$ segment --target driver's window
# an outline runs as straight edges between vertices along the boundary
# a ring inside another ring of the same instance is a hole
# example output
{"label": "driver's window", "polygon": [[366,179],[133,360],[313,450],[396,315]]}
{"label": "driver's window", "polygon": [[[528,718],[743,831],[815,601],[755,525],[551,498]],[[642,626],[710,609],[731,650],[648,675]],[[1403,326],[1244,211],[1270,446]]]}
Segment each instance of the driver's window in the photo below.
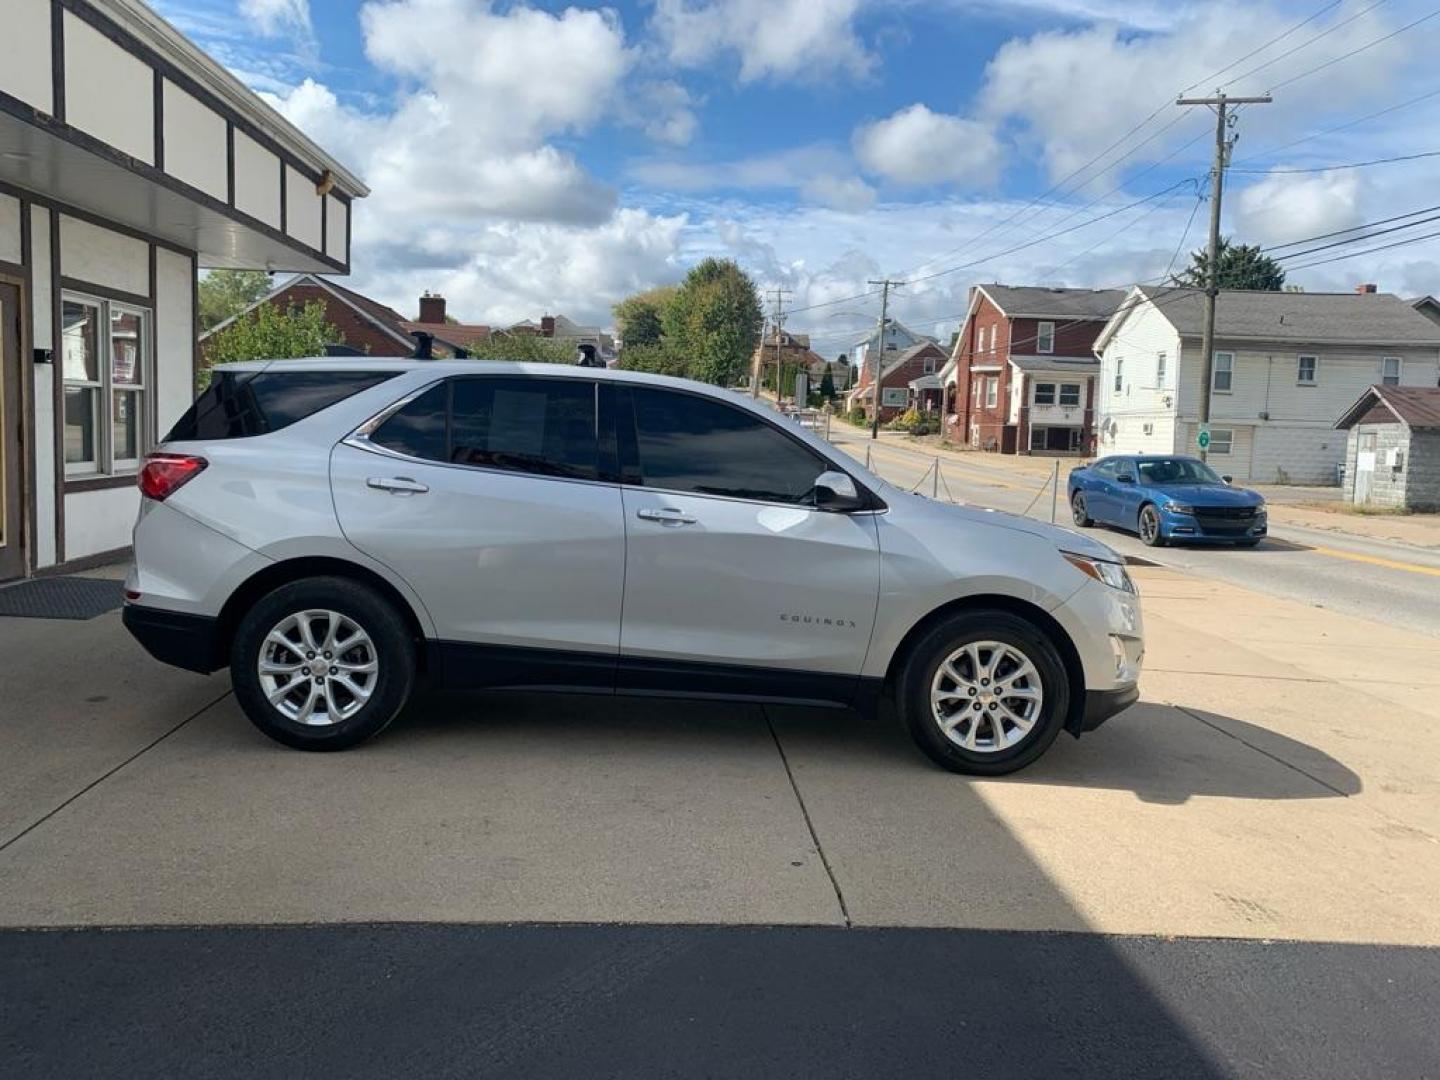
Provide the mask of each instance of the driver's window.
{"label": "driver's window", "polygon": [[815,479],[831,466],[813,452],[749,412],[697,395],[636,386],[632,391],[640,472],[644,486],[675,491],[793,504],[812,505]]}

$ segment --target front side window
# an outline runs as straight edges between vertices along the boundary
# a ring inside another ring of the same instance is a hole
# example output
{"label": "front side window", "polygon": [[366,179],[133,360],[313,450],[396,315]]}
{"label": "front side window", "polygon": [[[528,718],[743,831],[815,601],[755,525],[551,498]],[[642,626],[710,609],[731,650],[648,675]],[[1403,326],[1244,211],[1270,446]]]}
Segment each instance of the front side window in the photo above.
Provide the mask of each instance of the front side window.
{"label": "front side window", "polygon": [[1059,402],[1061,406],[1072,407],[1078,407],[1080,403],[1080,393],[1081,389],[1079,384],[1061,384],[1059,392]]}
{"label": "front side window", "polygon": [[150,439],[145,424],[150,348],[151,312],[112,301],[67,294],[62,299],[62,355],[65,473],[70,476],[122,474],[135,471]]}
{"label": "front side window", "polygon": [[1233,374],[1234,354],[1229,352],[1216,352],[1214,356],[1213,375],[1212,385],[1215,392],[1227,393],[1231,392],[1233,383]]}
{"label": "front side window", "polygon": [[1382,361],[1382,385],[1400,385],[1402,362],[1400,357],[1385,357]]}
{"label": "front side window", "polygon": [[987,377],[986,382],[986,398],[985,403],[987,408],[995,408],[998,403],[998,377]]}
{"label": "front side window", "polygon": [[1042,354],[1050,354],[1054,352],[1054,344],[1055,324],[1051,320],[1038,323],[1037,340],[1037,351]]}
{"label": "front side window", "polygon": [[1314,356],[1299,356],[1297,364],[1297,382],[1304,385],[1313,385],[1316,381],[1318,358]]}
{"label": "front side window", "polygon": [[748,411],[702,396],[638,386],[632,392],[638,465],[643,486],[674,491],[789,504],[810,505],[816,478],[831,466],[815,453]]}
{"label": "front side window", "polygon": [[1052,383],[1036,383],[1034,389],[1034,405],[1054,405],[1056,398],[1056,385]]}

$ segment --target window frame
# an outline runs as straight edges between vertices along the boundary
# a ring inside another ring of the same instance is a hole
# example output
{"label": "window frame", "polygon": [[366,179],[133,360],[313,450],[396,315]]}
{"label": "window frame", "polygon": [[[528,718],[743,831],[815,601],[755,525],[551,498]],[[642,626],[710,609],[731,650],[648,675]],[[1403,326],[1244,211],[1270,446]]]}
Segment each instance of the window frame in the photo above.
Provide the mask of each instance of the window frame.
{"label": "window frame", "polygon": [[1117,357],[1113,382],[1112,394],[1118,394],[1122,392],[1123,384],[1124,357]]}
{"label": "window frame", "polygon": [[987,376],[985,387],[985,409],[993,409],[998,407],[999,399],[999,380],[997,376]]}
{"label": "window frame", "polygon": [[[1228,457],[1233,454],[1234,440],[1234,428],[1215,428],[1211,427],[1210,432],[1211,440],[1207,450],[1207,455]],[[1217,439],[1217,435],[1224,432],[1224,439]],[[1223,444],[1224,449],[1218,449],[1216,444]]]}
{"label": "window frame", "polygon": [[1156,370],[1156,383],[1157,389],[1164,389],[1166,384],[1167,371],[1168,365],[1168,355],[1166,350],[1158,350],[1156,356],[1157,363]]}
{"label": "window frame", "polygon": [[[1381,360],[1380,385],[1397,386],[1402,385],[1404,362],[1403,357],[1397,356],[1383,356]],[[1393,382],[1389,381],[1390,377],[1386,372],[1387,365],[1394,360],[1396,370]]]}
{"label": "window frame", "polygon": [[[1077,408],[1081,407],[1082,391],[1081,383],[1066,383],[1062,382],[1058,385],[1057,398],[1057,403],[1060,407],[1069,408]],[[1074,391],[1074,400],[1070,402],[1065,401],[1067,389]]]}
{"label": "window frame", "polygon": [[[1058,398],[1058,383],[1053,381],[1037,382],[1032,384],[1031,404],[1035,406],[1053,406],[1057,404]],[[1043,386],[1049,389],[1048,400],[1042,400],[1040,391]]]}
{"label": "window frame", "polygon": [[[79,289],[61,288],[59,298],[61,324],[57,328],[59,359],[60,409],[56,419],[61,435],[61,474],[66,487],[115,486],[131,483],[142,468],[145,456],[156,445],[155,390],[155,307]],[[66,304],[81,305],[96,310],[96,380],[66,378],[64,311]],[[64,461],[65,403],[67,392],[73,389],[88,391],[92,405],[94,441],[92,458],[85,462]],[[139,320],[137,355],[132,382],[116,382],[114,375],[114,316],[133,315]],[[117,393],[136,395],[136,456],[116,458],[114,404]]]}
{"label": "window frame", "polygon": [[[1235,355],[1234,351],[1224,351],[1216,350],[1212,357],[1211,392],[1218,394],[1233,394]],[[1223,373],[1226,377],[1226,382],[1223,388],[1219,385],[1222,370],[1219,360],[1222,356],[1227,358],[1227,366],[1223,369]]]}
{"label": "window frame", "polygon": [[1036,349],[1039,354],[1053,354],[1055,346],[1055,321],[1038,321],[1036,336]]}
{"label": "window frame", "polygon": [[[1318,382],[1318,370],[1319,356],[1311,354],[1299,354],[1297,358],[1296,380],[1298,386],[1316,386]],[[1310,373],[1307,379],[1304,369],[1306,361],[1310,361]]]}

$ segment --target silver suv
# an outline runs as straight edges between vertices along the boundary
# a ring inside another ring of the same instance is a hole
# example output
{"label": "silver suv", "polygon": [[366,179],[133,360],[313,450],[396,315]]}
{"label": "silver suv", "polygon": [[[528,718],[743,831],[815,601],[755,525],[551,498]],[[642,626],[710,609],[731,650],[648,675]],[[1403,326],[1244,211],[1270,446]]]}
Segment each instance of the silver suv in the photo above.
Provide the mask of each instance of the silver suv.
{"label": "silver suv", "polygon": [[935,502],[890,486],[823,441],[738,394],[682,380],[592,368],[463,361],[317,359],[226,365],[146,463],[123,623],[156,659],[204,673],[229,665],[237,699],[260,730],[288,746],[322,751],[350,747],[386,728],[420,682],[449,687],[583,691],[874,708],[888,692],[921,750],[957,772],[999,775],[1034,761],[1064,728],[1077,736],[1135,701],[1143,648],[1140,603],[1120,557],[1097,541],[1024,518]]}

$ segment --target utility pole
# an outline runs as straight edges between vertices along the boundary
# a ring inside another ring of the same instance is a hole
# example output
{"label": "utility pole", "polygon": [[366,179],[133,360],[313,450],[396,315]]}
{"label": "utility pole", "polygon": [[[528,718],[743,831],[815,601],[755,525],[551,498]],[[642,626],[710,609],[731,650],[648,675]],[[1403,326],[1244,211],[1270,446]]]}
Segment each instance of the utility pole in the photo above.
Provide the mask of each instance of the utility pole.
{"label": "utility pole", "polygon": [[866,284],[882,286],[882,305],[879,325],[875,365],[872,386],[871,440],[877,439],[881,396],[880,384],[882,375],[885,350],[885,337],[888,324],[888,295],[891,288],[902,286],[905,282],[891,280],[887,278],[882,280],[869,280]]}
{"label": "utility pole", "polygon": [[[1237,137],[1229,134],[1228,128],[1234,125],[1235,115],[1227,111],[1229,106],[1272,103],[1271,95],[1244,97],[1227,96],[1218,87],[1215,96],[1203,98],[1177,98],[1177,106],[1210,106],[1216,113],[1215,151],[1211,175],[1211,200],[1209,228],[1205,314],[1202,341],[1202,387],[1199,405],[1199,423],[1202,429],[1210,423],[1213,382],[1215,313],[1218,293],[1218,266],[1224,170],[1229,164],[1230,152]],[[1202,461],[1208,457],[1206,448],[1202,447],[1199,452]]]}
{"label": "utility pole", "polygon": [[[783,392],[782,381],[782,367],[781,336],[784,320],[783,304],[784,298],[793,295],[792,291],[778,288],[772,290],[774,309],[773,321],[775,340],[775,359],[777,372],[776,383],[777,408]],[[760,384],[763,379],[763,339],[759,352],[760,356],[752,386],[752,398],[758,398]]]}

